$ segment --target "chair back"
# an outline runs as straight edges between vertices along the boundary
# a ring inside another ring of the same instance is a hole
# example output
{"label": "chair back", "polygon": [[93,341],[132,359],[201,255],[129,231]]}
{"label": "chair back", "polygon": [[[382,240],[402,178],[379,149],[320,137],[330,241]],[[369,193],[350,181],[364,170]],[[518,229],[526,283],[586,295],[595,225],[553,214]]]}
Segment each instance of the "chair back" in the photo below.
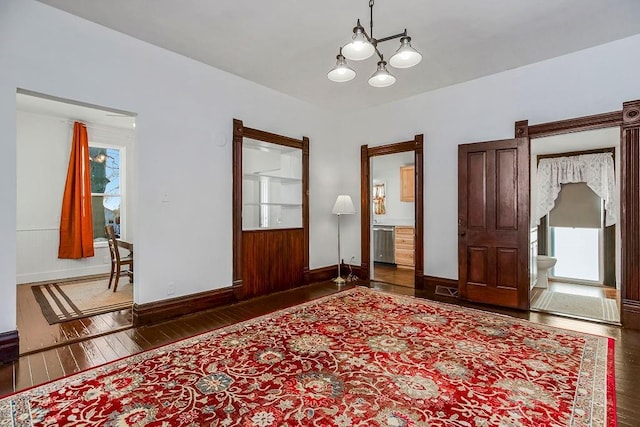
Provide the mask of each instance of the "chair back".
{"label": "chair back", "polygon": [[111,258],[112,262],[120,263],[120,254],[118,249],[118,245],[113,226],[108,224],[105,228],[105,233],[107,237]]}

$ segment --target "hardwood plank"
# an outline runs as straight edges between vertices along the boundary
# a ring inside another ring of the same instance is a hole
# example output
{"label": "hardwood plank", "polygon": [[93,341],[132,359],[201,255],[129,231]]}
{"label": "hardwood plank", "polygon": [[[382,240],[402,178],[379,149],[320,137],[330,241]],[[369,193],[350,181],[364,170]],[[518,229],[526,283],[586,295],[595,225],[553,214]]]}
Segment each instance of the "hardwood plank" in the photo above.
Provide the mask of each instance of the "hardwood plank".
{"label": "hardwood plank", "polygon": [[32,384],[40,384],[49,381],[49,377],[47,368],[45,360],[42,352],[31,354],[32,355],[27,356]]}
{"label": "hardwood plank", "polygon": [[80,369],[73,354],[68,346],[66,346],[55,349],[62,369],[65,375],[70,375],[74,373],[79,371]]}
{"label": "hardwood plank", "polygon": [[48,379],[51,380],[62,377],[66,374],[62,366],[56,349],[49,349],[37,354],[42,354],[46,366]]}
{"label": "hardwood plank", "polygon": [[15,374],[14,378],[15,384],[15,389],[19,390],[30,387],[34,384],[32,382],[28,356],[21,356],[18,361],[13,363],[14,364]]}

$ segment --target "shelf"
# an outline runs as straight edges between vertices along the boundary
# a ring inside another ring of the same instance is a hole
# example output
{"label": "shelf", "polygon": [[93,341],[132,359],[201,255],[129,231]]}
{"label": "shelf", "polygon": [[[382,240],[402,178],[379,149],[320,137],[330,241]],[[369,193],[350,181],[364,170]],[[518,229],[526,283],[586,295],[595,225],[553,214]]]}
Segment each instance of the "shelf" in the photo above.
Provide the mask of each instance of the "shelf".
{"label": "shelf", "polygon": [[253,174],[244,174],[243,179],[254,181],[258,181],[262,178],[269,178],[269,180],[285,184],[292,183],[302,183],[302,178],[285,177],[272,175],[261,173],[255,173]]}
{"label": "shelf", "polygon": [[243,206],[272,206],[289,207],[293,207],[295,208],[300,207],[303,205],[300,203],[261,203],[255,202],[257,203],[253,203],[249,202],[251,203],[243,203]]}

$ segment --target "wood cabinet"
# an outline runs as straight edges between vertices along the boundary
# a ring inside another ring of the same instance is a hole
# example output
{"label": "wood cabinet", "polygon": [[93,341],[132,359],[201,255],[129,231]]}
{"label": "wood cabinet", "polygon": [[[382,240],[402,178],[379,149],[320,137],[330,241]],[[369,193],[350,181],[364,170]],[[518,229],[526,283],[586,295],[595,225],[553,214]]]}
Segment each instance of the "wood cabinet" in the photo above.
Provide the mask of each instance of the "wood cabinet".
{"label": "wood cabinet", "polygon": [[414,268],[414,227],[408,226],[395,226],[395,261],[398,267],[403,267]]}
{"label": "wood cabinet", "polygon": [[415,202],[415,168],[414,164],[409,166],[405,166],[400,168],[400,200],[404,202]]}

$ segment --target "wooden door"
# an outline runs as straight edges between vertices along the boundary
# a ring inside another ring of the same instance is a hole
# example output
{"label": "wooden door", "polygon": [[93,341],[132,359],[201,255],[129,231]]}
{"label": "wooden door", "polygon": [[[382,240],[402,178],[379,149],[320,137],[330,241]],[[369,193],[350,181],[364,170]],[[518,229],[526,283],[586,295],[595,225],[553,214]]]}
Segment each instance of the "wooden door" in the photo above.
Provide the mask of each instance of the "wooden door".
{"label": "wooden door", "polygon": [[458,153],[458,235],[459,291],[461,299],[501,306],[529,309],[529,267],[528,263],[529,249],[529,138],[513,139],[460,145]]}

